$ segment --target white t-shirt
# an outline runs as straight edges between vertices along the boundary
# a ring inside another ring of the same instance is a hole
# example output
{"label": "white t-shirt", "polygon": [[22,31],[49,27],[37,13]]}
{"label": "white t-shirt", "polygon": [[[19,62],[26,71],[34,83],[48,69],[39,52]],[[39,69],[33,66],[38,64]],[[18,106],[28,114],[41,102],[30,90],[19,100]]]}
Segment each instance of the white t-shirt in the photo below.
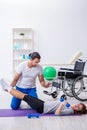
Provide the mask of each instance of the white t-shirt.
{"label": "white t-shirt", "polygon": [[16,68],[16,72],[19,74],[21,74],[21,75],[16,85],[17,86],[21,88],[35,88],[36,86],[36,79],[38,75],[43,75],[43,71],[42,67],[38,64],[37,66],[29,68],[28,65],[28,61],[24,62],[23,62],[17,66],[19,67]]}
{"label": "white t-shirt", "polygon": [[[55,112],[58,108],[60,104],[60,102],[58,101],[47,101],[45,102],[44,103],[44,113],[55,113]],[[74,110],[70,107],[68,108],[64,106],[62,109],[60,116],[61,115],[69,115],[74,114]]]}

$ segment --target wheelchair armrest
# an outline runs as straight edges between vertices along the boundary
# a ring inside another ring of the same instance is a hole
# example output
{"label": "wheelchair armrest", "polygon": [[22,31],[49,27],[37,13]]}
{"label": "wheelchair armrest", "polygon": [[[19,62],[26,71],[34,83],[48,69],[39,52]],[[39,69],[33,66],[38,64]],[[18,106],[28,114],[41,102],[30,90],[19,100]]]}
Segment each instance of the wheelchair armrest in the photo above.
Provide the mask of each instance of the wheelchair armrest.
{"label": "wheelchair armrest", "polygon": [[61,68],[58,70],[63,70],[72,71],[76,71],[74,69],[66,68]]}
{"label": "wheelchair armrest", "polygon": [[82,74],[82,71],[76,70],[74,70],[74,74]]}
{"label": "wheelchair armrest", "polygon": [[81,75],[82,71],[73,69],[65,68],[60,68],[60,72],[62,70],[63,71],[64,69],[66,73],[67,72],[80,73]]}

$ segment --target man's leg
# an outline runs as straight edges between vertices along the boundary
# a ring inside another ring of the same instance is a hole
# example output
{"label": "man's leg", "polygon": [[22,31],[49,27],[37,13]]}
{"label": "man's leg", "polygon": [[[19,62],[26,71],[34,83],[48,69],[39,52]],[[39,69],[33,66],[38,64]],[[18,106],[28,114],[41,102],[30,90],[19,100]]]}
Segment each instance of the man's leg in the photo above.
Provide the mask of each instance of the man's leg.
{"label": "man's leg", "polygon": [[[19,108],[21,103],[21,99],[19,99],[13,96],[11,102],[10,107],[14,110],[18,109]],[[22,92],[21,90],[22,89],[16,86],[16,90],[18,90]]]}
{"label": "man's leg", "polygon": [[17,110],[20,106],[21,102],[21,99],[19,99],[13,96],[11,102],[10,106],[13,110]]}
{"label": "man's leg", "polygon": [[28,95],[32,96],[36,98],[38,98],[36,90],[36,88],[31,88],[29,91]]}

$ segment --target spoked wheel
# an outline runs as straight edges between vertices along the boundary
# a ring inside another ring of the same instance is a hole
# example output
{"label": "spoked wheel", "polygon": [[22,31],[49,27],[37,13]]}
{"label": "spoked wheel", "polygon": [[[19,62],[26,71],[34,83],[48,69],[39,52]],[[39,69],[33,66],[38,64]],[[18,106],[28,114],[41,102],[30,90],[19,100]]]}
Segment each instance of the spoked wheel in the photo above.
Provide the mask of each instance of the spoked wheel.
{"label": "spoked wheel", "polygon": [[62,81],[62,87],[63,91],[65,94],[66,95],[70,97],[73,97],[72,90],[72,88],[73,80],[69,79]]}
{"label": "spoked wheel", "polygon": [[81,101],[87,101],[87,76],[85,75],[81,76],[78,77],[78,79],[77,77],[73,83],[72,92],[75,98]]}

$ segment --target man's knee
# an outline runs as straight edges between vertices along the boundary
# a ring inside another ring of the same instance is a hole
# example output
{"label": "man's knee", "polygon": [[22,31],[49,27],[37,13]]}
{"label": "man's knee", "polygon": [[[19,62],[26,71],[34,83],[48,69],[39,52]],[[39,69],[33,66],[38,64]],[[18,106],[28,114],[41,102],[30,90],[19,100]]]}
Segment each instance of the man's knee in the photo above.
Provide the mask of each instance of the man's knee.
{"label": "man's knee", "polygon": [[13,97],[12,100],[11,105],[10,103],[10,107],[14,110],[15,110],[19,108],[21,103],[21,100],[17,99]]}
{"label": "man's knee", "polygon": [[11,109],[16,110],[18,109],[20,105],[16,106],[15,104],[12,104],[10,105]]}

